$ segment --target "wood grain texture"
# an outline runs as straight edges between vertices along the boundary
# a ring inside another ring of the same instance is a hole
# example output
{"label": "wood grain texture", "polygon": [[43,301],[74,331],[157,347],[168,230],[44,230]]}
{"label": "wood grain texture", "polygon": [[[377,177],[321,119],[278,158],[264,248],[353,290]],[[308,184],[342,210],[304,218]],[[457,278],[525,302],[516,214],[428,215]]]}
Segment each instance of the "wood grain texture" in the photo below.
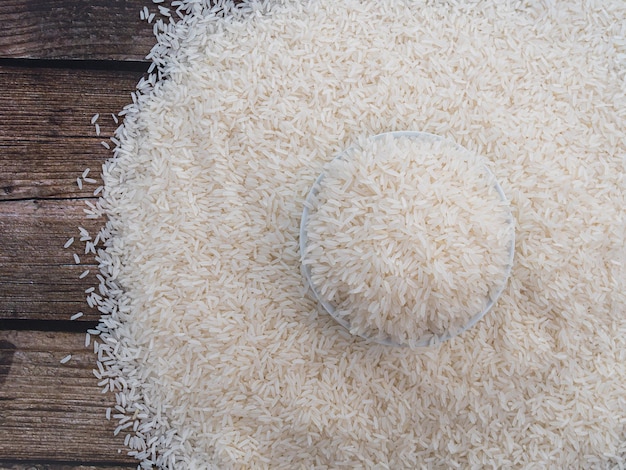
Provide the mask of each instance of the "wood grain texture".
{"label": "wood grain texture", "polygon": [[[99,316],[97,310],[89,308],[85,301],[85,290],[97,284],[96,271],[93,254],[84,254],[84,244],[79,243],[78,226],[84,227],[94,238],[103,220],[84,218],[85,201],[79,200],[33,200],[0,202],[0,319],[61,320],[69,320],[70,316],[81,310],[85,314],[79,321],[96,321]],[[76,241],[70,249],[64,249],[63,245],[72,235]],[[81,265],[76,265],[73,256],[74,251],[79,254]],[[80,274],[87,269],[91,269],[89,275],[79,280]]]}
{"label": "wood grain texture", "polygon": [[[80,254],[83,266],[76,266],[72,254],[79,249],[77,225],[95,233],[101,222],[84,219],[85,198],[92,198],[96,184],[77,188],[76,179],[88,166],[96,177],[101,163],[111,154],[99,144],[114,132],[116,125],[110,115],[131,101],[130,93],[148,66],[144,58],[155,42],[151,26],[139,19],[139,11],[145,4],[154,13],[158,8],[148,0],[5,0],[0,11],[0,88],[4,94],[0,108],[0,470],[119,470],[136,468],[136,462],[126,454],[122,435],[113,437],[114,423],[105,419],[105,409],[114,402],[114,396],[102,394],[92,373],[96,356],[84,347],[84,333],[74,333],[100,317],[97,312],[86,307],[84,290],[96,284],[93,255]],[[97,112],[103,137],[97,137],[89,119]],[[71,235],[78,241],[68,251],[62,246]],[[73,323],[68,318],[79,310],[86,315]],[[73,359],[65,366],[58,361],[70,353]],[[87,267],[92,271],[84,280],[77,278]]]}
{"label": "wood grain texture", "polygon": [[[12,350],[10,363],[0,387],[0,462],[54,462],[73,463],[85,465],[115,464],[124,468],[133,468],[134,459],[125,454],[122,435],[114,436],[115,423],[105,419],[106,408],[115,403],[112,394],[103,394],[91,370],[95,367],[95,355],[84,347],[84,335],[76,333],[16,331],[0,331],[0,351]],[[70,353],[73,358],[66,364],[60,364],[60,360]]]}
{"label": "wood grain texture", "polygon": [[97,465],[89,465],[54,463],[43,463],[32,461],[24,462],[6,461],[0,460],[0,469],[5,470],[127,470],[130,468],[128,464],[124,465],[104,463],[100,463]]}
{"label": "wood grain texture", "polygon": [[141,0],[75,0],[62,2],[55,0],[3,0],[0,12],[0,22],[4,25],[0,29],[0,57],[49,59],[142,60],[149,52],[154,42],[152,26],[140,20],[139,13],[145,4],[151,12],[159,13],[157,7],[149,1]]}
{"label": "wood grain texture", "polygon": [[[75,180],[80,176],[85,168],[92,168],[93,175],[99,173],[100,164],[111,154],[99,143],[112,135],[117,125],[110,114],[120,111],[131,99],[130,94],[141,77],[142,72],[57,69],[38,69],[19,67],[0,67],[0,87],[5,93],[0,111],[0,200],[35,198],[89,197],[93,195],[94,186],[87,185],[80,191]],[[89,122],[95,113],[100,113],[99,123],[102,136],[96,136],[95,127]]]}

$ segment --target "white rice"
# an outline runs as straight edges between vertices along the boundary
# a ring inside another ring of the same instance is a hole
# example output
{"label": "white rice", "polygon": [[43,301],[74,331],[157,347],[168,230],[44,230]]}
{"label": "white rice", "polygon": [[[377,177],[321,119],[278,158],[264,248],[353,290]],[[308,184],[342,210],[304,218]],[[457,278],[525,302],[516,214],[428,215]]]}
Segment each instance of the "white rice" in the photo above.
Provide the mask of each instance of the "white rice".
{"label": "white rice", "polygon": [[64,357],[59,361],[61,364],[65,364],[69,362],[71,360],[72,356],[71,354]]}
{"label": "white rice", "polygon": [[70,237],[65,243],[63,247],[66,249],[70,247],[74,242],[74,237]]}
{"label": "white rice", "polygon": [[96,254],[95,247],[94,243],[89,241],[88,240],[85,244],[85,254],[91,253]]}
{"label": "white rice", "polygon": [[169,8],[160,5],[158,6],[159,12],[160,14],[166,17],[170,17],[171,15]]}
{"label": "white rice", "polygon": [[346,321],[352,333],[397,344],[432,343],[432,339],[457,334],[491,304],[503,287],[509,266],[512,235],[509,207],[496,190],[496,181],[486,168],[484,159],[448,141],[387,134],[382,138],[364,140],[330,162],[324,171],[324,176],[316,186],[310,214],[306,222],[307,244],[302,263],[309,267],[311,280],[320,299],[334,308],[333,314]]}
{"label": "white rice", "polygon": [[89,233],[85,228],[79,226],[78,228],[80,236],[80,241],[87,241],[92,239],[92,238]]}
{"label": "white rice", "polygon": [[72,315],[70,318],[71,321],[76,320],[81,317],[83,316],[83,312],[77,312],[77,313]]}
{"label": "white rice", "polygon": [[[230,2],[210,8],[185,0],[174,6],[186,19],[154,22],[159,41],[151,53],[153,77],[142,81],[132,103],[119,113],[125,117],[114,158],[103,166],[104,187],[101,206],[109,217],[97,257],[107,294],[87,300],[104,311],[97,350],[104,392],[112,390],[125,396],[125,405],[117,405],[118,432],[133,434],[128,446],[145,467],[184,468],[624,468],[626,464],[626,154],[626,3],[620,0],[475,2],[332,0],[254,2],[236,9]],[[516,223],[516,260],[510,281],[495,309],[469,331],[435,348],[418,351],[374,345],[352,336],[302,294],[297,232],[303,201],[313,181],[331,157],[361,137],[398,129],[415,129],[442,135],[487,158],[510,200]],[[100,210],[90,208],[87,217],[97,217]]]}

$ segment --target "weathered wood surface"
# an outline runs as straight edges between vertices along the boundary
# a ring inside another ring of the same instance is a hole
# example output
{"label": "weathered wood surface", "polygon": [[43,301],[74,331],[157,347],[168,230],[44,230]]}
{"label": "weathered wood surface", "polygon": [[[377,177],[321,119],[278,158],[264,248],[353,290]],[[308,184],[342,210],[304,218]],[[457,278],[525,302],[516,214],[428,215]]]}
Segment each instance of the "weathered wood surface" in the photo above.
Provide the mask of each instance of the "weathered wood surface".
{"label": "weathered wood surface", "polygon": [[[92,253],[86,254],[80,249],[78,225],[84,228],[94,236],[103,221],[96,219],[84,219],[85,202],[79,199],[59,200],[30,200],[0,202],[0,310],[0,319],[45,320],[69,320],[72,315],[80,311],[85,314],[79,321],[89,320],[94,321],[98,318],[97,311],[85,304],[85,290],[97,283],[94,257]],[[62,248],[71,235],[77,241],[68,249]],[[78,277],[88,268],[91,272],[83,280]],[[73,255],[76,251],[82,264],[76,265]]]}
{"label": "weathered wood surface", "polygon": [[[85,304],[85,290],[96,283],[92,256],[80,255],[83,266],[76,266],[72,255],[78,245],[66,250],[62,246],[71,235],[78,239],[78,225],[94,233],[99,223],[83,218],[84,199],[93,198],[94,184],[78,188],[75,180],[89,166],[93,177],[109,152],[99,144],[117,127],[110,116],[130,101],[130,93],[148,66],[144,59],[154,43],[151,25],[139,20],[139,10],[145,5],[153,13],[158,7],[148,0],[5,0],[0,11],[0,89],[4,92],[0,109],[0,469],[62,470],[135,469],[136,461],[126,455],[122,436],[113,436],[115,424],[105,419],[105,409],[115,402],[111,394],[102,394],[92,373],[95,363],[94,353],[84,347],[84,328],[94,324],[99,315]],[[96,136],[90,118],[100,112],[101,137]],[[77,321],[69,321],[69,317],[80,310],[86,315]],[[67,365],[58,362],[69,353],[73,358]],[[88,267],[92,272],[84,279],[77,278]]]}
{"label": "weathered wood surface", "polygon": [[[5,67],[0,67],[0,87],[5,93],[0,111],[0,201],[8,199],[88,197],[93,195],[94,187],[87,185],[80,191],[75,180],[87,168],[92,168],[94,175],[109,153],[100,143],[113,133],[117,126],[111,115],[120,111],[131,100],[130,96],[143,72]],[[90,120],[95,113],[102,115],[97,121],[101,129],[101,136],[97,136]]]}
{"label": "weathered wood surface", "polygon": [[93,465],[82,465],[38,463],[33,462],[25,463],[6,463],[4,464],[0,462],[2,470],[127,470],[131,468],[127,465],[123,465],[104,463],[99,463],[97,466]]}
{"label": "weathered wood surface", "polygon": [[[86,167],[92,169],[89,176],[98,179],[100,165],[111,153],[99,144],[114,132],[117,125],[111,116],[130,101],[130,94],[142,74],[135,72],[0,67],[0,86],[9,92],[0,113],[0,319],[65,320],[78,311],[85,312],[84,320],[96,320],[96,312],[84,305],[85,290],[95,283],[94,266],[76,266],[72,253],[80,249],[77,242],[70,250],[63,250],[63,245],[70,236],[78,237],[77,227],[82,226],[95,235],[101,222],[86,220],[84,216],[85,203],[81,198],[90,198],[98,184],[84,183],[82,191],[76,181]],[[100,113],[101,136],[96,136],[90,121],[95,111]],[[93,256],[78,252],[82,264],[93,264]],[[77,277],[87,268],[91,268],[90,276],[82,280]]]}
{"label": "weathered wood surface", "polygon": [[3,0],[0,10],[0,57],[10,58],[61,59],[132,60],[143,60],[154,42],[151,24],[140,21],[139,12],[144,5],[152,12],[158,13],[157,6],[150,1],[138,0],[72,0],[68,1],[48,0]]}
{"label": "weathered wood surface", "polygon": [[[4,464],[21,460],[25,462],[73,462],[96,466],[103,463],[131,466],[135,461],[125,453],[122,434],[113,437],[115,422],[106,420],[106,408],[111,405],[111,395],[102,394],[92,370],[95,366],[95,356],[84,345],[85,335],[80,333],[13,331],[0,331],[0,468],[5,468]],[[61,364],[60,360],[70,353],[73,358],[66,364]]]}

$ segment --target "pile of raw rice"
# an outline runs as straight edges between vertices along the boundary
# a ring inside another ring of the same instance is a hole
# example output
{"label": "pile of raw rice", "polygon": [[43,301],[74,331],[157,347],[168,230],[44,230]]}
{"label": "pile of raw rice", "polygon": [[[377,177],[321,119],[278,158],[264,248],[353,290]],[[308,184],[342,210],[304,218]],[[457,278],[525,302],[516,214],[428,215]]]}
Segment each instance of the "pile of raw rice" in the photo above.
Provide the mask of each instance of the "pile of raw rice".
{"label": "pile of raw rice", "polygon": [[[235,9],[228,1],[210,9],[200,2],[183,0],[175,5],[183,19],[157,22],[158,42],[152,53],[154,75],[142,82],[116,137],[120,143],[102,169],[105,185],[99,207],[109,216],[98,250],[102,281],[98,306],[104,313],[97,344],[99,378],[116,394],[119,429],[141,464],[175,468],[624,468],[626,460],[626,3],[620,0],[442,2],[398,0],[259,1]],[[297,236],[304,197],[327,160],[362,137],[399,129],[416,129],[442,135],[487,158],[511,202],[516,225],[516,260],[509,283],[493,311],[463,335],[424,351],[373,345],[352,336],[303,294]]]}
{"label": "pile of raw rice", "polygon": [[395,345],[418,346],[429,345],[457,334],[487,311],[502,290],[510,269],[514,229],[508,205],[496,188],[497,182],[482,157],[446,140],[424,133],[398,132],[362,140],[332,160],[327,166],[307,198],[300,244],[306,276],[317,298],[353,334]]}

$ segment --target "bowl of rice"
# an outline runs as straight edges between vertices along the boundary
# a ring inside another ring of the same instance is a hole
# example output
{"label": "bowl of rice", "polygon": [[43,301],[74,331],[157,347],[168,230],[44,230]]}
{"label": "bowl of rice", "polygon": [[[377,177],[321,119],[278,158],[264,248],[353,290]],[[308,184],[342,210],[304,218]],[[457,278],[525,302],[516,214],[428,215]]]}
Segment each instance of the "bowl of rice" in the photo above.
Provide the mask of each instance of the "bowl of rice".
{"label": "bowl of rice", "polygon": [[474,325],[490,311],[505,288],[513,263],[515,240],[514,221],[507,198],[485,159],[450,140],[426,132],[401,131],[385,133],[361,139],[329,162],[312,186],[304,204],[300,229],[301,267],[306,284],[321,307],[354,335],[385,345],[416,348],[437,344],[458,335]]}

